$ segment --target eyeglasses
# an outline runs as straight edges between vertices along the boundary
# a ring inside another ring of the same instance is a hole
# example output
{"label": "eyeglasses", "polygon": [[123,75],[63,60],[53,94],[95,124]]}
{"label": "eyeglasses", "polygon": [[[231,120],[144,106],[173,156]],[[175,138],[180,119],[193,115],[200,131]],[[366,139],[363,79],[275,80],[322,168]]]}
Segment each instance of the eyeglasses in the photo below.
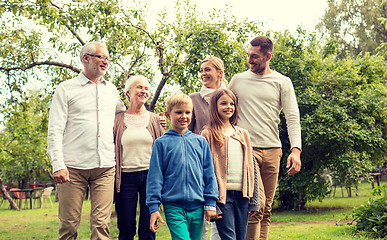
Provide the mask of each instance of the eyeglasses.
{"label": "eyeglasses", "polygon": [[93,57],[96,57],[100,59],[101,60],[106,61],[110,63],[111,62],[111,58],[110,60],[109,57],[99,55],[89,54],[85,54]]}

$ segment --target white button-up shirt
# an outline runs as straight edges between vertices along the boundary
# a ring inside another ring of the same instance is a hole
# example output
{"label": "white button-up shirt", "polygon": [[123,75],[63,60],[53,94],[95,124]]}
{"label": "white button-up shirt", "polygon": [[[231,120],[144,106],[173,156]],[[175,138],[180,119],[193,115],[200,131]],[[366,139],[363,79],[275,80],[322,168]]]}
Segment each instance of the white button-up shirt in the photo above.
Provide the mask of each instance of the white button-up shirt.
{"label": "white button-up shirt", "polygon": [[77,77],[66,81],[59,84],[53,96],[48,122],[47,153],[52,162],[53,172],[69,167],[79,169],[89,169],[115,166],[115,159],[113,133],[113,129],[115,114],[117,112],[125,111],[126,109],[118,94],[116,87],[111,83],[103,79],[96,84],[80,73]]}

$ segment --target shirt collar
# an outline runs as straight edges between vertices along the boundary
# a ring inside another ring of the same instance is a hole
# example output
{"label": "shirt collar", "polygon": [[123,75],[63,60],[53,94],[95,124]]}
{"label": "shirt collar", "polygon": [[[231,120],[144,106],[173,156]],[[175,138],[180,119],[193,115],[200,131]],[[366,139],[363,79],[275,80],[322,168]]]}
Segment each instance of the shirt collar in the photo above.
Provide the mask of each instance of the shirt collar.
{"label": "shirt collar", "polygon": [[[81,72],[78,77],[79,80],[81,85],[85,85],[89,83],[92,83],[92,81],[87,78],[83,73],[84,72]],[[100,83],[102,83],[106,85],[106,80],[102,77],[100,81]]]}

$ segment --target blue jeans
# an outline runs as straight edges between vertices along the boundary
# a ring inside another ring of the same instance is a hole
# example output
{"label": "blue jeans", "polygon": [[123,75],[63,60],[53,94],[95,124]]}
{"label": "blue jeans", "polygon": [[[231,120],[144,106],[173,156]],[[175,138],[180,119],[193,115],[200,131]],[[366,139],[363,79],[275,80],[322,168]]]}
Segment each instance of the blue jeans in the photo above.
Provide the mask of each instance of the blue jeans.
{"label": "blue jeans", "polygon": [[138,240],[155,240],[155,234],[149,229],[150,219],[150,215],[149,208],[145,205],[146,197],[146,184],[148,171],[147,171],[129,172],[122,172],[121,177],[121,183],[120,192],[115,194],[115,207],[117,215],[117,223],[119,231],[119,239],[121,240],[128,239],[133,240],[136,233],[136,214],[138,198],[139,195],[140,213],[138,231]]}
{"label": "blue jeans", "polygon": [[226,204],[216,203],[223,213],[223,214],[221,219],[216,220],[216,223],[221,240],[245,240],[246,235],[247,231],[248,219],[248,212],[249,200],[248,198],[244,198],[241,191],[227,191]]}

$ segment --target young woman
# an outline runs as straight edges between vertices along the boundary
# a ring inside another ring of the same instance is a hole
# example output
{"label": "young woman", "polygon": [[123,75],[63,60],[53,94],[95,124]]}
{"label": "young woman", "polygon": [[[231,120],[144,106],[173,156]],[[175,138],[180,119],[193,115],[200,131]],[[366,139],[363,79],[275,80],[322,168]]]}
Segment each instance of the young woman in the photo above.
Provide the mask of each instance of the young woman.
{"label": "young woman", "polygon": [[218,89],[212,95],[209,106],[209,123],[204,129],[202,133],[209,143],[213,158],[215,172],[217,179],[219,191],[219,198],[217,205],[223,213],[222,218],[215,220],[221,240],[230,239],[244,240],[247,232],[248,216],[249,212],[254,215],[259,209],[259,190],[257,174],[248,132],[245,129],[235,126],[238,116],[236,105],[236,97],[229,89]]}
{"label": "young woman", "polygon": [[193,103],[193,109],[192,120],[188,128],[190,130],[194,133],[199,134],[204,126],[208,124],[209,118],[208,107],[209,109],[209,100],[212,94],[216,89],[221,88],[227,88],[227,82],[224,76],[224,66],[223,62],[220,58],[211,56],[212,57],[208,57],[201,62],[200,71],[200,77],[202,81],[203,85],[200,91],[189,95]]}

